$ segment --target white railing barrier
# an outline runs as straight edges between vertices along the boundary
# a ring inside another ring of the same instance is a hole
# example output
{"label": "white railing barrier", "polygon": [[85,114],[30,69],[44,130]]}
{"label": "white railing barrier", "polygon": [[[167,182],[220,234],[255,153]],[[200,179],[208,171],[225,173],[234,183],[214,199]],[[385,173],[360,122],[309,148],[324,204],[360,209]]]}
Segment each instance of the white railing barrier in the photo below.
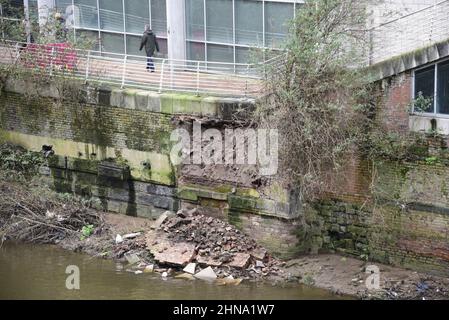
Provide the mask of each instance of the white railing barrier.
{"label": "white railing barrier", "polygon": [[90,56],[91,52],[92,51],[88,50],[86,64],[86,66],[85,81],[87,84],[89,76],[90,62]]}
{"label": "white railing barrier", "polygon": [[49,73],[51,77],[53,74],[53,69],[54,57],[55,49],[56,48],[52,47],[50,58],[50,69]]}
{"label": "white railing barrier", "polygon": [[127,67],[127,55],[125,55],[123,65],[122,80],[121,84],[121,88],[124,88],[125,84]]}
{"label": "white railing barrier", "polygon": [[200,85],[200,63],[198,60],[197,65],[197,92],[196,90],[197,95],[199,95]]}
{"label": "white railing barrier", "polygon": [[42,45],[0,41],[0,62],[12,64],[20,58],[19,65],[35,70],[42,70],[53,76],[75,76],[81,78],[84,82],[95,81],[107,83],[115,83],[121,87],[134,87],[159,91],[174,91],[191,92],[197,94],[210,94],[232,96],[256,96],[261,95],[263,68],[269,65],[277,66],[283,56],[268,60],[263,64],[240,64],[159,58],[153,58],[155,72],[148,72],[147,57],[77,49],[52,44]]}
{"label": "white railing barrier", "polygon": [[164,70],[166,59],[164,59],[162,63],[161,72],[160,78],[160,82],[159,93],[161,93],[163,88],[163,84]]}

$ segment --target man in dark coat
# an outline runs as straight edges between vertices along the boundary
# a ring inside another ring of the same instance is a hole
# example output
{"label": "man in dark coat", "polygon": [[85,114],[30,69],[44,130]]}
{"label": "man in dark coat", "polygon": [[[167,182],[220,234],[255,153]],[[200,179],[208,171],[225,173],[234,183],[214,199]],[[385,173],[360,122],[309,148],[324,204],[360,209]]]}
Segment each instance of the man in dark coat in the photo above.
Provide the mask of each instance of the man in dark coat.
{"label": "man in dark coat", "polygon": [[154,73],[155,69],[154,63],[152,58],[154,54],[155,50],[159,53],[159,46],[155,35],[148,24],[145,27],[145,31],[143,35],[141,40],[140,51],[145,47],[145,49],[147,57],[147,64],[146,69]]}

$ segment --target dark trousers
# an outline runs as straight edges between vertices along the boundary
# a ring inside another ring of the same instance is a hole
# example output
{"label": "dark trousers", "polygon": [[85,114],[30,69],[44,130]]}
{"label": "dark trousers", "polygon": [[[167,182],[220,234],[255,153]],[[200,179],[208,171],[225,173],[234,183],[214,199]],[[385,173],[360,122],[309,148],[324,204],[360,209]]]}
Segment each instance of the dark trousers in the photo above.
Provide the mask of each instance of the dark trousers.
{"label": "dark trousers", "polygon": [[154,62],[151,56],[148,56],[147,59],[147,64],[146,69],[149,70],[154,71],[155,69]]}

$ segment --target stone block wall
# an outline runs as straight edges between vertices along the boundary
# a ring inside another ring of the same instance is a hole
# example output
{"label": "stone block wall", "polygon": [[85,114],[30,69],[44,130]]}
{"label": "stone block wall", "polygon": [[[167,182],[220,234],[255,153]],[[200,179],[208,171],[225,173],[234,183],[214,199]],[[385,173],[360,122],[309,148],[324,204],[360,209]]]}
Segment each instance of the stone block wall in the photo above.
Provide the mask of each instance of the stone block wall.
{"label": "stone block wall", "polygon": [[428,163],[424,162],[400,163],[384,162],[375,166],[371,197],[364,202],[351,202],[337,196],[307,209],[304,214],[305,224],[301,230],[300,235],[309,242],[303,249],[309,252],[327,251],[329,250],[351,255],[361,258],[447,276],[449,272],[449,207],[447,183],[449,176],[449,166],[445,163]]}
{"label": "stone block wall", "polygon": [[178,187],[178,196],[181,201],[181,207],[186,209],[197,208],[202,213],[220,218],[228,221],[249,235],[250,235],[274,254],[280,257],[292,257],[298,254],[298,237],[296,236],[297,230],[301,224],[300,209],[291,202],[287,202],[277,197],[270,197],[278,199],[275,200],[264,197],[255,189],[251,188],[227,186],[223,184],[218,187],[214,188],[198,185],[193,185]]}
{"label": "stone block wall", "polygon": [[196,121],[208,122],[207,128],[215,127],[223,131],[223,122],[231,123],[236,116],[243,117],[253,110],[254,101],[250,99],[200,97],[193,95],[158,93],[140,90],[125,90],[102,87],[98,88],[84,87],[80,100],[61,99],[55,86],[50,83],[37,94],[30,95],[26,89],[29,83],[17,80],[8,82],[5,90],[0,97],[0,142],[8,142],[22,146],[31,151],[40,152],[44,146],[51,146],[54,154],[47,159],[47,164],[41,171],[54,189],[61,192],[76,193],[94,200],[101,209],[128,215],[155,219],[166,210],[176,211],[181,208],[196,208],[205,214],[214,216],[230,221],[247,233],[253,235],[275,253],[286,256],[294,254],[297,243],[295,233],[298,222],[298,212],[292,209],[285,190],[278,188],[262,193],[250,181],[242,182],[233,171],[223,166],[219,171],[222,175],[211,175],[199,168],[192,171],[182,167],[175,167],[170,163],[171,131],[187,122]]}
{"label": "stone block wall", "polygon": [[[54,188],[62,192],[74,192],[96,200],[102,209],[129,215],[155,218],[166,210],[176,211],[180,208],[198,208],[201,212],[227,220],[255,238],[272,252],[283,257],[291,257],[298,254],[332,250],[377,261],[416,268],[437,273],[445,273],[449,268],[449,217],[448,164],[444,158],[433,158],[414,163],[380,163],[373,165],[353,155],[349,157],[345,172],[336,184],[338,188],[331,190],[323,202],[311,207],[301,207],[295,193],[284,189],[273,181],[268,185],[261,186],[226,167],[199,168],[192,170],[172,166],[169,156],[171,147],[170,136],[172,130],[189,121],[201,121],[222,131],[224,122],[229,126],[236,115],[251,111],[255,101],[243,99],[230,99],[103,88],[91,91],[83,103],[56,99],[54,90],[43,91],[39,99],[32,99],[24,94],[23,87],[13,83],[0,97],[0,140],[20,145],[32,151],[40,152],[43,146],[51,146],[55,154],[48,159],[48,165],[41,173],[47,175]],[[406,106],[409,100],[410,75],[405,74],[384,84],[384,97],[380,117],[392,131],[403,131],[408,129],[409,115]]]}

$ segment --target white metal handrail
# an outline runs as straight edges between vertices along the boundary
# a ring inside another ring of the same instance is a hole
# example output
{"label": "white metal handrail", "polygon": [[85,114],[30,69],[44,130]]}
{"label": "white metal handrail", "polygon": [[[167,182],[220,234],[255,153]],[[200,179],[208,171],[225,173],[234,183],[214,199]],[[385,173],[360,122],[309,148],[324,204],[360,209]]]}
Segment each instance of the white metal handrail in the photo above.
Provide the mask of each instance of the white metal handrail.
{"label": "white metal handrail", "polygon": [[[114,83],[123,88],[130,87],[162,91],[177,91],[190,92],[198,94],[209,94],[229,96],[258,96],[261,92],[262,86],[261,81],[263,64],[241,64],[237,63],[168,59],[153,57],[155,72],[150,72],[146,69],[147,65],[147,57],[134,55],[128,55],[70,48],[69,46],[63,47],[57,44],[30,44],[6,41],[0,42],[0,64],[13,64],[15,60],[11,57],[19,56],[17,65],[31,69],[43,71],[51,75],[75,76],[88,81]],[[270,59],[266,63],[278,64],[280,60]]]}

